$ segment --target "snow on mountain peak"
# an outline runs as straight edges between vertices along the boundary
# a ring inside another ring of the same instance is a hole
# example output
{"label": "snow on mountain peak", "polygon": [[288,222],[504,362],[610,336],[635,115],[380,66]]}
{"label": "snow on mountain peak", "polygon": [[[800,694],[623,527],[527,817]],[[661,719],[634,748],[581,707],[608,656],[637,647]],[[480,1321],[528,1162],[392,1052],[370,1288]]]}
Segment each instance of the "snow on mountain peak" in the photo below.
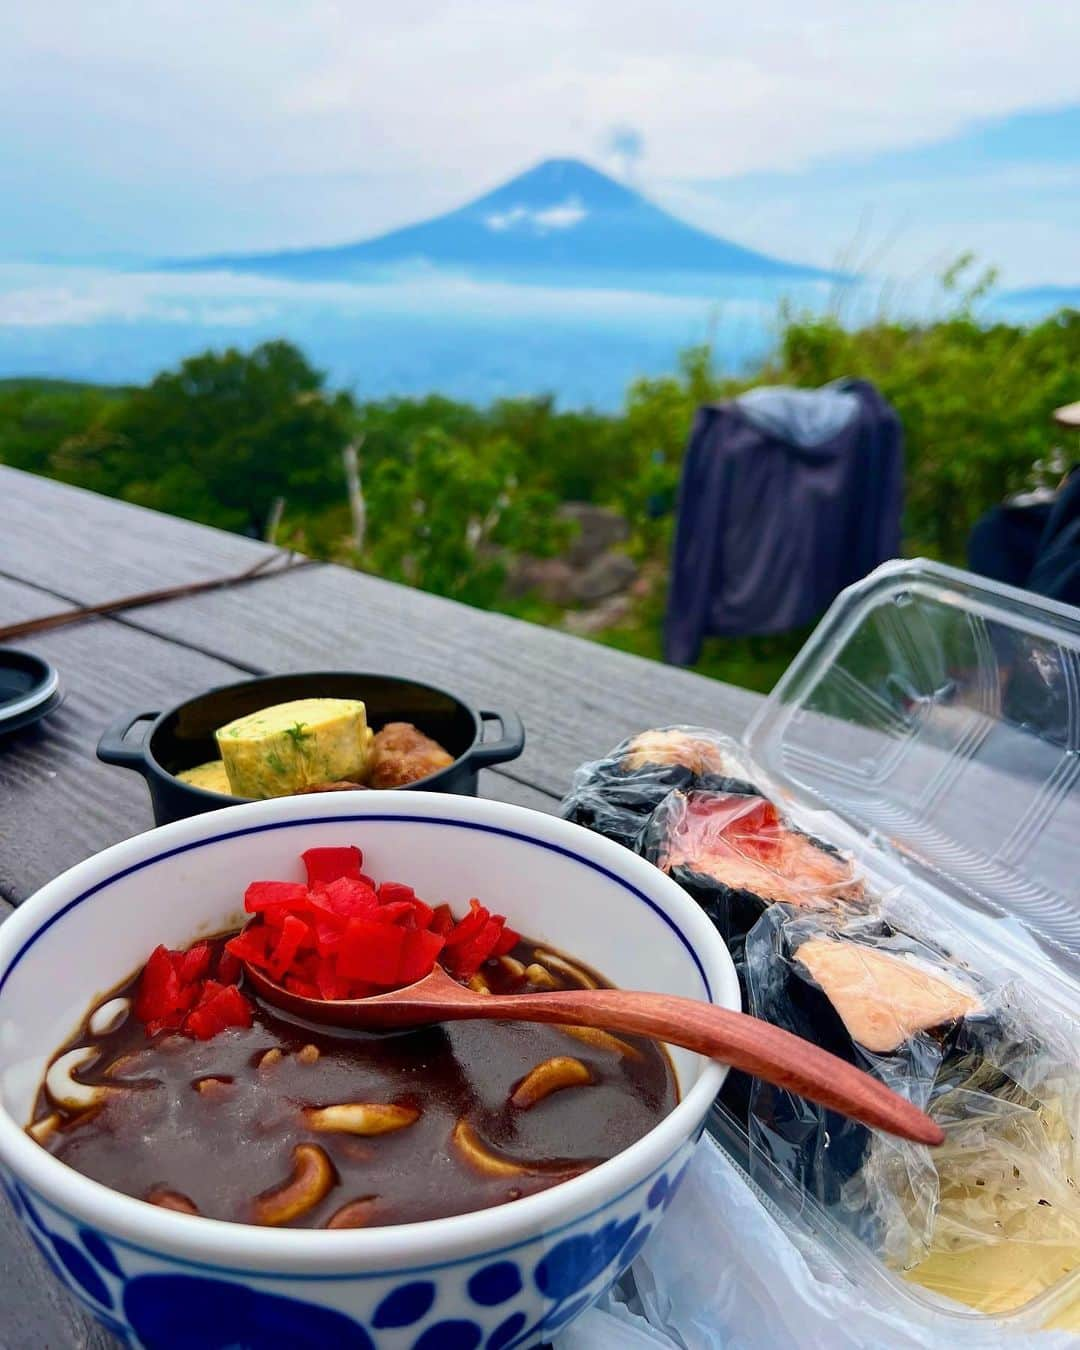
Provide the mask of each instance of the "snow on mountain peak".
{"label": "snow on mountain peak", "polygon": [[571,229],[587,218],[588,212],[577,197],[571,197],[561,202],[540,208],[533,206],[515,205],[501,211],[490,212],[483,217],[483,223],[488,230],[496,232],[515,230],[539,235]]}

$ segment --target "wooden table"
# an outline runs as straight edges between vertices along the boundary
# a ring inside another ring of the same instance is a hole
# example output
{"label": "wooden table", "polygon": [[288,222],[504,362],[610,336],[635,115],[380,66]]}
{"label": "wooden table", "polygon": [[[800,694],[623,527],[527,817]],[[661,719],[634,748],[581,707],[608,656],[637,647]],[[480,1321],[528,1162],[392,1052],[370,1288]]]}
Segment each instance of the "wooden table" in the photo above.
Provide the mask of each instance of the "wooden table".
{"label": "wooden table", "polygon": [[[121,712],[160,709],[204,689],[254,674],[312,669],[359,669],[406,675],[449,687],[477,705],[516,708],[525,720],[529,741],[519,761],[481,773],[481,794],[554,812],[577,764],[610,749],[621,737],[649,726],[685,722],[720,727],[737,736],[759,700],[745,691],[551,631],[326,564],[307,563],[288,572],[55,630],[17,643],[56,664],[67,696],[61,708],[37,727],[0,743],[0,919],[47,880],[90,854],[152,826],[148,795],[139,777],[98,763],[94,749],[102,728]],[[238,573],[267,555],[269,546],[0,467],[0,625],[169,585]],[[115,1345],[54,1282],[0,1200],[0,1350],[64,1350]]]}

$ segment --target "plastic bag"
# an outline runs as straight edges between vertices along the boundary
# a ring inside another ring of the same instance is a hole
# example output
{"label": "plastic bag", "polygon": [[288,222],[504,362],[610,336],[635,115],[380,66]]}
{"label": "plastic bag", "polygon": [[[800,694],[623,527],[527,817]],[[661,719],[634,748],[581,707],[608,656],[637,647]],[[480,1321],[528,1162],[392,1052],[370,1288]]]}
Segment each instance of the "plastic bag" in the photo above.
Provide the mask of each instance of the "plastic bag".
{"label": "plastic bag", "polygon": [[983,1017],[966,1019],[957,1038],[958,1055],[939,1070],[931,1095],[931,1112],[946,1131],[946,1141],[933,1155],[933,1186],[920,1194],[897,1183],[903,1147],[879,1137],[874,1140],[864,1173],[869,1203],[877,1208],[886,1224],[882,1245],[885,1258],[919,1284],[993,1314],[1024,1303],[1076,1265],[1080,1252],[1080,1056],[1076,1039],[1045,1023],[1020,986],[1012,982],[995,989]]}
{"label": "plastic bag", "polygon": [[[729,738],[699,728],[677,727],[643,733],[578,771],[563,814],[627,844],[665,870],[697,900],[730,945],[749,1011],[793,1030],[862,1067],[939,1118],[949,1138],[936,1153],[883,1136],[739,1073],[729,1072],[709,1127],[763,1191],[858,1264],[863,1282],[884,1278],[872,1255],[913,1281],[991,1314],[1019,1307],[1080,1263],[1080,1031],[1066,1013],[1059,1019],[1009,971],[995,970],[967,931],[954,930],[907,884],[880,845],[870,848],[827,813],[800,811],[793,821],[767,799],[758,769]],[[829,840],[846,838],[860,863]]]}
{"label": "plastic bag", "polygon": [[[796,915],[779,905],[763,916],[747,938],[745,970],[750,1012],[809,1040],[871,1073],[924,1109],[928,1107],[942,1062],[954,1050],[960,1013],[982,1008],[976,993],[953,972],[934,962],[938,954],[875,919],[843,928],[824,930],[815,916]],[[914,1240],[899,1217],[903,1211],[926,1224],[936,1195],[936,1173],[926,1149],[897,1143],[888,1165],[875,1174],[905,1195],[905,1205],[892,1205],[895,1192],[882,1184],[871,1188],[862,1173],[873,1136],[866,1127],[766,1083],[754,1081],[747,1105],[751,1176],[770,1165],[831,1212],[835,1220],[883,1257]]]}
{"label": "plastic bag", "polygon": [[688,789],[698,785],[722,787],[751,794],[758,792],[748,779],[748,763],[735,741],[714,731],[690,726],[673,726],[648,730],[624,741],[603,758],[582,765],[574,774],[571,788],[562,804],[561,815],[633,849],[641,829],[656,808],[674,788]]}
{"label": "plastic bag", "polygon": [[[706,1136],[700,1144],[687,1178],[662,1224],[634,1263],[629,1276],[553,1343],[556,1350],[773,1350],[780,1345],[810,1350],[932,1350],[956,1343],[955,1317],[931,1311],[914,1318],[909,1310],[853,1281],[819,1249],[800,1244],[772,1216],[716,1144]],[[1065,1350],[1077,1342],[1070,1332],[1007,1330],[989,1320],[964,1326],[963,1350]]]}
{"label": "plastic bag", "polygon": [[[938,945],[925,944],[878,919],[825,932],[817,919],[777,906],[755,925],[746,943],[746,973],[750,1010],[867,1070],[933,1115],[946,1130],[947,1142],[934,1152],[882,1135],[764,1083],[753,1082],[746,1104],[751,1177],[772,1166],[828,1210],[831,1217],[898,1271],[912,1272],[914,1280],[986,1311],[1007,1311],[1034,1296],[1075,1265],[1080,1251],[1080,1195],[1076,1188],[1080,1150],[1074,1124],[1080,1120],[1080,1080],[1075,1043],[1041,1021],[1015,981],[999,985],[964,968]],[[1008,1263],[993,1249],[1008,1246]]]}

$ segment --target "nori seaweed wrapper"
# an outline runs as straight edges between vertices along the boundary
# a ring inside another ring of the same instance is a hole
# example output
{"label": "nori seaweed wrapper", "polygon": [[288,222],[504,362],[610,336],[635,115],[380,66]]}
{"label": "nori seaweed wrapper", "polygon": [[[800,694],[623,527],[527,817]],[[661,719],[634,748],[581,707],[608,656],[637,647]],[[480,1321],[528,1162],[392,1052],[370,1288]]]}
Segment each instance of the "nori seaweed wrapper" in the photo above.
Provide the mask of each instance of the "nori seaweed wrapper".
{"label": "nori seaweed wrapper", "polygon": [[[941,964],[938,953],[906,935],[885,930],[873,919],[841,929],[824,929],[816,916],[795,914],[789,907],[776,905],[761,917],[747,939],[745,969],[750,1012],[801,1036],[866,1071],[925,1109],[931,1104],[944,1071],[969,1071],[977,1037],[993,1033],[983,1004],[967,973]],[[877,1207],[869,1202],[860,1174],[875,1136],[868,1128],[756,1079],[749,1093],[748,1120],[754,1170],[763,1157],[835,1215],[860,1238],[876,1248],[882,1239],[883,1221]],[[917,1170],[926,1167],[923,1149],[914,1159]],[[826,959],[842,956],[842,965]]]}
{"label": "nori seaweed wrapper", "polygon": [[620,743],[608,756],[582,765],[575,773],[571,789],[562,803],[561,816],[634,850],[649,816],[674,789],[688,791],[698,786],[752,795],[760,790],[747,778],[744,761],[735,743],[713,731],[692,727],[666,727],[643,732]]}
{"label": "nori seaweed wrapper", "polygon": [[[845,1185],[861,1166],[869,1143],[869,1130],[863,1125],[755,1078],[746,1097],[746,1122],[752,1146],[751,1175],[761,1163],[752,1153],[758,1149],[778,1170],[825,1206],[837,1205]],[[788,929],[792,921],[791,911],[776,905],[761,916],[746,940],[746,976],[748,1012],[817,1044],[850,1063],[857,1063],[856,1049],[834,1009],[816,988],[807,988],[792,964]]]}

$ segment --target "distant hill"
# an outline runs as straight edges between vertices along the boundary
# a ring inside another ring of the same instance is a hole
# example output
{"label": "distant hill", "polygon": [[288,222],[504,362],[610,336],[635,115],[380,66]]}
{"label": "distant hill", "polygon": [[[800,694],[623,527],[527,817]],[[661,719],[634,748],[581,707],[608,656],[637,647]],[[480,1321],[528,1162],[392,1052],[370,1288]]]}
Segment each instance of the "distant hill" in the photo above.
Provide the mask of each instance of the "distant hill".
{"label": "distant hill", "polygon": [[447,214],[354,244],[261,254],[209,257],[170,264],[186,270],[213,268],[273,275],[298,280],[334,280],[360,276],[376,268],[416,263],[554,282],[562,278],[569,284],[631,284],[635,276],[673,274],[720,275],[777,279],[832,279],[836,274],[767,256],[684,223],[631,189],[581,161],[552,158],[498,188]]}
{"label": "distant hill", "polygon": [[1001,297],[1004,302],[1011,303],[1036,305],[1044,308],[1048,311],[1063,308],[1080,308],[1080,285],[1072,286],[1044,285],[1005,292]]}
{"label": "distant hill", "polygon": [[131,392],[136,386],[128,385],[108,384],[48,377],[26,376],[0,377],[0,393],[42,393],[49,394],[94,392],[102,395],[119,397]]}

